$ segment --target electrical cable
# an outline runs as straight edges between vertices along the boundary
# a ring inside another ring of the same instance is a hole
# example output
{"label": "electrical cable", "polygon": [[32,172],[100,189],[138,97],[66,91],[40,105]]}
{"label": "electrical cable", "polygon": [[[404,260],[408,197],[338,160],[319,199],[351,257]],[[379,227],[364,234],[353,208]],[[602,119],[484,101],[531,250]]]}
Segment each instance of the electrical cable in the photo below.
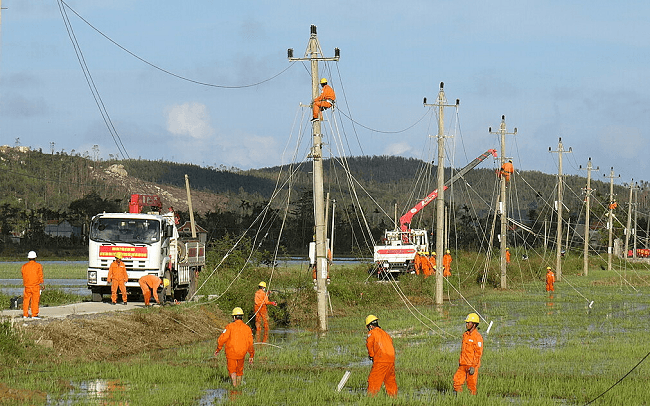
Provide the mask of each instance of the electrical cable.
{"label": "electrical cable", "polygon": [[636,365],[617,381],[613,384],[606,390],[590,401],[583,406],[587,406],[591,404],[601,397],[603,396],[613,388],[619,384],[642,363],[650,356],[650,352],[648,352]]}
{"label": "electrical cable", "polygon": [[58,0],[76,15],[91,28],[112,43],[135,58],[157,70],[169,75],[185,81],[204,86],[228,89],[237,89],[253,87],[270,81],[276,78],[291,68],[295,62],[292,62],[289,66],[278,73],[264,80],[251,84],[231,86],[214,84],[191,79],[174,73],[158,66],[148,61],[129,50],[112,39],[95,27],[67,4],[64,0]]}

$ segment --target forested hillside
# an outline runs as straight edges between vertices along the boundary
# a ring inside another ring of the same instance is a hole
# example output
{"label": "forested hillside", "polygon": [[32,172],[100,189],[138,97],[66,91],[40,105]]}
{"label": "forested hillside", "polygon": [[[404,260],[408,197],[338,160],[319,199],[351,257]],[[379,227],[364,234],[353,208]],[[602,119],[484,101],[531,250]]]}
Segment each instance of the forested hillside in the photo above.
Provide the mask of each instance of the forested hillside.
{"label": "forested hillside", "polygon": [[[313,235],[313,214],[311,190],[311,163],[296,167],[277,167],[243,171],[233,168],[203,168],[196,165],[140,160],[93,160],[79,154],[54,153],[49,154],[20,147],[1,147],[0,152],[0,181],[4,192],[0,197],[1,233],[3,248],[18,240],[39,245],[85,245],[83,231],[73,239],[54,238],[45,233],[45,225],[67,220],[81,230],[91,216],[101,211],[126,211],[130,193],[153,193],[161,195],[164,205],[173,205],[184,220],[189,217],[185,200],[185,174],[190,178],[197,222],[209,231],[211,240],[239,235],[248,229],[262,229],[258,245],[272,251],[282,228],[281,249],[291,253],[303,253]],[[324,162],[326,192],[336,201],[335,221],[337,250],[341,253],[366,253],[372,242],[368,230],[376,240],[386,228],[392,228],[395,215],[400,216],[436,188],[436,167],[416,159],[386,156],[348,158],[344,161],[331,159]],[[493,211],[497,189],[497,180],[493,163],[487,160],[444,194],[454,220],[464,224],[455,231],[471,242],[476,224],[484,223]],[[556,187],[556,176],[534,171],[515,173],[508,187],[509,216],[525,222],[550,219]],[[582,218],[585,178],[570,175],[566,179],[565,200],[567,218],[575,223]],[[595,180],[592,184],[596,197],[592,212],[601,214],[608,203],[609,185]],[[433,204],[413,218],[413,227],[431,227],[433,223]],[[627,201],[627,190],[617,185],[615,191],[619,203]],[[452,169],[446,168],[445,179],[450,178]],[[274,196],[276,184],[281,186]]]}

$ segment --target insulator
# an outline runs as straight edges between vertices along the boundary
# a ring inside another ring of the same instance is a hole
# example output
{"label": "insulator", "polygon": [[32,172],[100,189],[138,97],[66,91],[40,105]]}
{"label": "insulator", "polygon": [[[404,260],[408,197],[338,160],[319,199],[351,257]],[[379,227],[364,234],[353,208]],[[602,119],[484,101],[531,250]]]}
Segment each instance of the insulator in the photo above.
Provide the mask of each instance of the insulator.
{"label": "insulator", "polygon": [[340,57],[340,50],[339,48],[335,48],[334,51],[335,58],[336,56],[337,58]]}
{"label": "insulator", "polygon": [[289,59],[293,58],[293,50],[294,49],[290,48],[287,50],[287,54]]}

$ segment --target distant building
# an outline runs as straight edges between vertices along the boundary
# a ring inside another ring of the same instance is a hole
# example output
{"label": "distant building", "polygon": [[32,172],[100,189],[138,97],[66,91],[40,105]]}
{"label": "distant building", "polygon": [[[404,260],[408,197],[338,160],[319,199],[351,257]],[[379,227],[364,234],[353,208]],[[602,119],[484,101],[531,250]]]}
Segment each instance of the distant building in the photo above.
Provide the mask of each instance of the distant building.
{"label": "distant building", "polygon": [[66,220],[61,221],[57,220],[52,220],[47,222],[44,228],[44,233],[49,236],[54,237],[63,237],[70,238],[73,236],[81,236],[81,228],[73,225]]}
{"label": "distant building", "polygon": [[[186,238],[192,236],[191,225],[190,221],[186,221],[183,225],[178,228],[179,235]],[[208,232],[197,224],[195,225],[197,237],[201,243],[206,243],[207,237]]]}

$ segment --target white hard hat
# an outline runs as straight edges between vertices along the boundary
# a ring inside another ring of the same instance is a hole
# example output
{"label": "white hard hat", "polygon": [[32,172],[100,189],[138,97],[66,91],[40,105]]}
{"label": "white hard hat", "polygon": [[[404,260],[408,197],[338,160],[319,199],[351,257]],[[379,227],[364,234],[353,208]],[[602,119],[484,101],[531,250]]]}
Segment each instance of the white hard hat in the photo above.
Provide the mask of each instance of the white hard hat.
{"label": "white hard hat", "polygon": [[30,251],[27,256],[28,259],[33,259],[37,258],[37,255],[35,251]]}

